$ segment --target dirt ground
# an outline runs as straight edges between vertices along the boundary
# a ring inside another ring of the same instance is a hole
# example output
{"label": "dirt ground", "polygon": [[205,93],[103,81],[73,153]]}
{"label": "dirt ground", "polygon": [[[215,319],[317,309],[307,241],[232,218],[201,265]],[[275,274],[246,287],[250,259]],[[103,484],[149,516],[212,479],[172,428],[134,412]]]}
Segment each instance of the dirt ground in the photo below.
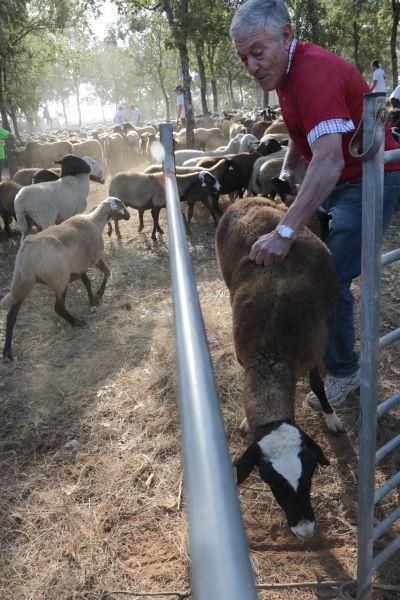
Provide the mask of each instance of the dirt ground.
{"label": "dirt ground", "polygon": [[[111,591],[152,592],[189,590],[189,560],[179,420],[177,406],[167,234],[154,243],[150,239],[152,217],[146,217],[144,233],[138,234],[136,213],[129,222],[121,223],[122,244],[105,236],[105,255],[112,272],[101,306],[90,309],[82,283],[71,283],[66,302],[72,313],[87,322],[83,328],[72,328],[53,312],[54,294],[39,284],[24,303],[17,321],[13,343],[15,363],[0,365],[0,542],[0,600],[57,600],[119,598]],[[311,541],[302,544],[287,531],[284,518],[269,490],[255,473],[239,490],[256,582],[273,583],[353,579],[356,567],[356,489],[358,406],[356,395],[340,413],[349,434],[337,440],[328,433],[321,418],[305,406],[307,383],[301,382],[298,395],[298,423],[322,445],[332,464],[316,473],[312,490],[319,531]],[[243,415],[241,371],[233,352],[229,298],[216,266],[213,224],[203,212],[196,211],[190,248],[224,416],[227,440],[233,458],[247,446],[237,431]],[[399,264],[385,268],[383,276],[382,331],[399,326]],[[381,399],[386,398],[400,388],[400,345],[383,350],[381,357]],[[8,290],[17,248],[0,233],[0,297]],[[315,599],[315,592],[304,590],[259,592],[259,599]],[[381,420],[379,446],[399,432],[399,411]],[[400,563],[399,556],[386,563],[376,580],[386,583],[399,583]],[[400,469],[399,453],[394,452],[378,467],[378,482]],[[400,246],[400,214],[398,210],[385,243],[386,251]],[[399,503],[398,491],[388,495],[377,512],[378,519]],[[107,186],[91,185],[90,208],[107,196]],[[376,544],[382,549],[394,536],[395,527]],[[5,310],[0,311],[0,327],[4,332]],[[160,223],[167,233],[166,215],[163,210]],[[394,597],[380,593],[379,598]]]}

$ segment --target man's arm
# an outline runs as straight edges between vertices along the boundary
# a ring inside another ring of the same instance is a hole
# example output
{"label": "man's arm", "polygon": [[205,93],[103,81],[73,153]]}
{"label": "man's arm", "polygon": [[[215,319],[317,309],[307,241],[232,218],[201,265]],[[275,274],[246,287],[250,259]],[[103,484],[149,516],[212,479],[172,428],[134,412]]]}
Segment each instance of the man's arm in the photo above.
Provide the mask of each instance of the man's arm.
{"label": "man's arm", "polygon": [[[297,233],[308,223],[318,207],[330,194],[334,188],[344,168],[344,161],[342,147],[342,133],[322,135],[312,145],[313,156],[298,194],[294,202],[285,214],[281,220],[281,224],[288,225]],[[257,264],[269,264],[282,262],[287,255],[293,242],[293,239],[284,239],[275,231],[274,231],[259,238],[253,245],[250,255],[250,259],[255,260]]]}
{"label": "man's arm", "polygon": [[283,163],[280,175],[280,178],[286,180],[289,184],[293,193],[295,193],[295,172],[302,158],[293,141],[289,138],[288,150],[287,151]]}
{"label": "man's arm", "polygon": [[11,134],[11,132],[5,129],[0,127],[0,138],[4,139],[8,138]]}

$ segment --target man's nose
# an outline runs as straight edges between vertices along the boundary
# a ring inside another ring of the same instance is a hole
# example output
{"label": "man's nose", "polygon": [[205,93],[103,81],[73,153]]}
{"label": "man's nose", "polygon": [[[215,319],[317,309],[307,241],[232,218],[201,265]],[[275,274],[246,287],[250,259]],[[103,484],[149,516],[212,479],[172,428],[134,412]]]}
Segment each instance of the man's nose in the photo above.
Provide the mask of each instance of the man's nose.
{"label": "man's nose", "polygon": [[247,60],[247,69],[250,74],[253,75],[258,71],[259,67],[258,61],[253,57],[251,56],[249,56]]}

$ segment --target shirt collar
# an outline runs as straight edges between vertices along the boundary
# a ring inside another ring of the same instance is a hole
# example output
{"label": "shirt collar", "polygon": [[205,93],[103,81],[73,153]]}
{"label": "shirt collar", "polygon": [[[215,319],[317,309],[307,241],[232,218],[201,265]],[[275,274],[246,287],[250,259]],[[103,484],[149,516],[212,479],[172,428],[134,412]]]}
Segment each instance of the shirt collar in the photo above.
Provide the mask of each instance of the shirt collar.
{"label": "shirt collar", "polygon": [[297,43],[297,39],[295,37],[291,42],[289,49],[288,60],[288,62],[285,74],[286,75],[288,74],[291,67],[292,62]]}

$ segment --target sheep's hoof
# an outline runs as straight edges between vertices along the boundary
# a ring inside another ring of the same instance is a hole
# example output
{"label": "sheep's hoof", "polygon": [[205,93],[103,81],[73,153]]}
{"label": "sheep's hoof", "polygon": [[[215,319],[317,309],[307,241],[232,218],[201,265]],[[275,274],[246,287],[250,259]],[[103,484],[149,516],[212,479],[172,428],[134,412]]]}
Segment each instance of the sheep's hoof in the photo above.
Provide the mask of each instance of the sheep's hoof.
{"label": "sheep's hoof", "polygon": [[243,437],[247,435],[250,431],[250,429],[248,423],[247,418],[245,417],[239,426],[239,431],[240,433]]}
{"label": "sheep's hoof", "polygon": [[335,411],[331,414],[324,414],[324,415],[328,429],[335,435],[338,436],[346,433],[346,431],[340,419],[336,414]]}
{"label": "sheep's hoof", "polygon": [[138,231],[138,232],[142,232],[144,228],[144,226],[139,226]]}
{"label": "sheep's hoof", "polygon": [[13,361],[14,360],[12,355],[11,351],[4,351],[3,354],[3,362],[5,363],[9,363]]}
{"label": "sheep's hoof", "polygon": [[158,230],[158,234],[159,232],[162,236],[164,233],[164,232],[160,227]]}

